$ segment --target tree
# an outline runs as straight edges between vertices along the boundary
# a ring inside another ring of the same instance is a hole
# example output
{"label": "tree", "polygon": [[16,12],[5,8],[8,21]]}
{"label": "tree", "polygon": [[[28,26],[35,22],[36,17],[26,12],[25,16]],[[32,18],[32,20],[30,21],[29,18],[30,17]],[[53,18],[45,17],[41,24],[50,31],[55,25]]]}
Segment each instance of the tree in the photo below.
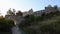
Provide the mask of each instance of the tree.
{"label": "tree", "polygon": [[58,10],[58,6],[56,5],[54,6],[55,12],[53,12],[57,15],[60,15],[60,11]]}
{"label": "tree", "polygon": [[56,4],[54,7],[55,11],[59,11],[58,8],[58,6]]}
{"label": "tree", "polygon": [[11,11],[11,7],[7,12],[7,15],[13,15],[13,12]]}
{"label": "tree", "polygon": [[16,11],[14,8],[13,11],[14,16]]}
{"label": "tree", "polygon": [[0,18],[0,33],[3,32],[10,32],[12,27],[14,26],[14,21],[10,19],[6,18]]}
{"label": "tree", "polygon": [[0,16],[0,19],[3,19],[3,16]]}
{"label": "tree", "polygon": [[21,11],[20,10],[15,14],[18,16],[22,16],[23,15]]}

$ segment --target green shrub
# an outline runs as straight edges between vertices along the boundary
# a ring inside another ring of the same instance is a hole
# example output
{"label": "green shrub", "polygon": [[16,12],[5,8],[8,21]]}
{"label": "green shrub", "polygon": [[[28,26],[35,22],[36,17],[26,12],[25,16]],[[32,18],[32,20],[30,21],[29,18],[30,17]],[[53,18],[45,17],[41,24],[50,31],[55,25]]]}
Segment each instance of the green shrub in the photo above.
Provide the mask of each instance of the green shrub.
{"label": "green shrub", "polygon": [[12,19],[2,18],[4,19],[0,20],[0,31],[4,32],[9,31],[11,31],[11,29],[14,25],[14,21],[10,20]]}

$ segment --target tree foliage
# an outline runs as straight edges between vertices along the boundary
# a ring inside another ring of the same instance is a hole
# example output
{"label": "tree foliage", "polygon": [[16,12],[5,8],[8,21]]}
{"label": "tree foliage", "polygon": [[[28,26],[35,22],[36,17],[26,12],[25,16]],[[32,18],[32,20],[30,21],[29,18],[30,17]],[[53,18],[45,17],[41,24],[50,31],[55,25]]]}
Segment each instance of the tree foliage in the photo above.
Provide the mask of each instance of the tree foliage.
{"label": "tree foliage", "polygon": [[20,10],[15,14],[18,16],[22,16],[23,15],[21,11]]}
{"label": "tree foliage", "polygon": [[13,13],[11,9],[11,8],[7,11],[7,15],[12,15]]}
{"label": "tree foliage", "polygon": [[1,18],[0,21],[0,32],[4,32],[8,31],[6,32],[11,31],[11,29],[14,25],[14,21],[10,19],[5,18]]}

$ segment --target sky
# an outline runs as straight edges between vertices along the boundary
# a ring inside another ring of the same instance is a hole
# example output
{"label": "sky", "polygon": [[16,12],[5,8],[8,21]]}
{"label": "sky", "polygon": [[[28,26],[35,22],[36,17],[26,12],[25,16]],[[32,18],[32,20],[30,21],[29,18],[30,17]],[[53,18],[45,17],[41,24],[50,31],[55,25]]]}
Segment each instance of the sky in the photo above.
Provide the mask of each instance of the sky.
{"label": "sky", "polygon": [[27,11],[32,8],[34,11],[40,10],[44,9],[45,6],[52,5],[52,6],[56,5],[60,6],[60,0],[0,0],[0,13],[3,13],[0,15],[5,15],[9,8],[13,9],[17,10],[15,11],[21,10],[22,12]]}

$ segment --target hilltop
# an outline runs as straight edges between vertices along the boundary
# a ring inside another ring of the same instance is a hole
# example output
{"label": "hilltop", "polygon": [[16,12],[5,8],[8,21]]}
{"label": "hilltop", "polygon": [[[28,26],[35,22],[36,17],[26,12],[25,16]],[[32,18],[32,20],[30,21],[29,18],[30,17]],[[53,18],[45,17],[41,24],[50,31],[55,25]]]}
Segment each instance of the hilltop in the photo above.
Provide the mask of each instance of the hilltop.
{"label": "hilltop", "polygon": [[40,16],[29,15],[25,16],[25,20],[23,21],[21,21],[23,22],[19,24],[20,29],[23,30],[24,34],[60,34],[60,11],[56,8],[53,12],[47,13],[49,14],[42,13],[42,15]]}

